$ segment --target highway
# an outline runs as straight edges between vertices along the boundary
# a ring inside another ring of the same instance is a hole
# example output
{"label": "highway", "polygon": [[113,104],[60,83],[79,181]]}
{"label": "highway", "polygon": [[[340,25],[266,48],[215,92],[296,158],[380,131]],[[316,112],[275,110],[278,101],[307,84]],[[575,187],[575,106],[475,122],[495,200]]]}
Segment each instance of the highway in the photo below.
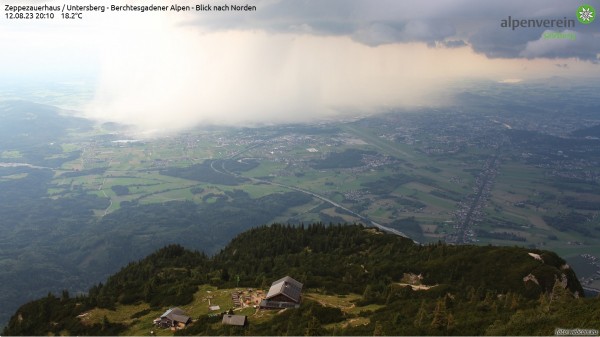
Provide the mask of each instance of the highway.
{"label": "highway", "polygon": [[[253,183],[262,183],[280,187],[300,192],[306,194],[330,204],[343,210],[349,213],[371,225],[383,231],[413,240],[402,232],[393,228],[387,227],[351,210],[344,206],[320,194],[301,188],[261,179],[241,176],[228,170],[224,167],[225,162],[221,162],[220,170],[214,167],[215,161],[213,160],[210,166],[216,172],[242,178],[250,179]],[[241,151],[231,156],[229,159],[232,159],[244,151]],[[414,239],[413,241],[418,244]]]}

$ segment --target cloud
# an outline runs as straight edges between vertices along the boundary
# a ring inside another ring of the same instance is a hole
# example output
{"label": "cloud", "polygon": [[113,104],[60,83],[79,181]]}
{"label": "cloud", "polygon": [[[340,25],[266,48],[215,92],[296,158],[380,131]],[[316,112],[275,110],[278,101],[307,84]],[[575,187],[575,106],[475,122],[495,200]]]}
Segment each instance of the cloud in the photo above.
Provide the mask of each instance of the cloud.
{"label": "cloud", "polygon": [[[438,93],[451,76],[445,68],[446,55],[427,55],[431,51],[427,47],[420,45],[370,47],[345,37],[336,37],[282,34],[276,35],[258,31],[226,31],[201,34],[183,27],[163,26],[150,31],[131,33],[135,38],[122,32],[123,43],[111,42],[104,47],[108,51],[104,57],[104,67],[93,102],[86,108],[86,114],[96,119],[136,125],[139,129],[169,132],[184,129],[198,124],[253,125],[323,120],[376,112],[401,106],[438,105],[443,102]],[[462,62],[462,56],[448,55],[457,62]],[[436,71],[434,78],[429,75],[431,71]]]}
{"label": "cloud", "polygon": [[[536,41],[545,28],[525,28],[514,30],[500,27],[500,22],[509,17],[519,19],[561,19],[566,18],[576,20],[575,12],[578,5],[572,2],[539,0],[524,1],[516,0],[494,1],[466,0],[443,0],[426,2],[414,0],[401,1],[389,0],[380,0],[375,3],[365,0],[340,0],[318,1],[282,0],[278,1],[261,1],[257,3],[258,11],[251,15],[213,16],[193,19],[189,23],[205,29],[225,30],[230,29],[260,29],[274,33],[300,33],[334,36],[348,36],[361,43],[371,46],[396,43],[419,42],[432,46],[461,47],[445,41],[462,41],[472,46],[473,50],[491,58],[519,58],[525,55],[534,55],[538,58],[556,58],[555,54],[536,54],[525,50],[529,42]],[[557,53],[562,57],[574,57],[587,60],[596,60],[595,54],[600,53],[600,49],[594,43],[585,47],[587,53],[576,50]],[[600,24],[584,26],[578,23],[573,30],[590,36],[600,32]]]}
{"label": "cloud", "polygon": [[[524,81],[565,72],[555,64],[567,64],[569,75],[595,76],[599,68],[585,60],[595,61],[599,50],[597,24],[573,28],[577,41],[556,41],[543,38],[544,30],[534,29],[513,30],[500,27],[500,21],[510,16],[514,18],[552,18],[573,17],[573,3],[548,0],[516,1],[440,0],[433,2],[385,0],[258,0],[251,3],[257,6],[256,12],[123,13],[86,13],[86,19],[76,22],[0,22],[0,45],[12,45],[11,53],[0,53],[0,63],[11,65],[0,69],[0,76],[57,78],[67,73],[81,74],[82,70],[99,73],[94,99],[85,110],[87,115],[99,120],[114,121],[135,125],[141,130],[176,131],[200,124],[250,125],[310,121],[345,117],[417,105],[443,105],[454,89],[456,81],[476,79],[499,81],[503,79],[520,79]],[[244,0],[213,0],[211,4],[247,4]],[[166,0],[156,0],[155,4],[170,3]]]}
{"label": "cloud", "polygon": [[453,26],[448,24],[433,24],[419,20],[408,20],[405,22],[375,22],[359,28],[352,34],[352,39],[371,46],[394,43],[419,42],[424,42],[432,47],[436,41],[441,41],[455,34],[455,30]]}
{"label": "cloud", "polygon": [[445,47],[450,48],[459,48],[464,47],[469,45],[463,40],[449,40],[447,41],[442,41],[442,43]]}
{"label": "cloud", "polygon": [[524,29],[516,32],[510,29],[500,28],[499,22],[497,26],[483,26],[468,39],[474,51],[490,58],[518,58],[522,52],[526,47],[528,42],[533,41],[539,38],[540,32],[534,29]]}
{"label": "cloud", "polygon": [[[575,55],[581,59],[591,59],[591,53],[569,50],[568,45],[554,45],[552,41],[540,41],[541,32],[535,29],[513,30],[500,28],[500,20],[510,15],[555,16],[570,6],[539,7],[540,2],[533,0],[533,4],[507,0],[508,9],[497,3],[476,3],[472,0],[440,1],[434,3],[419,3],[412,1],[378,1],[375,7],[372,2],[354,0],[308,1],[256,1],[257,12],[190,13],[186,16],[146,15],[117,16],[92,38],[101,50],[102,69],[95,97],[86,110],[87,115],[99,120],[115,121],[135,125],[140,131],[171,132],[201,124],[254,125],[335,119],[418,105],[443,105],[452,93],[453,81],[465,79],[486,79],[495,81],[552,76],[556,69],[554,58]],[[572,74],[581,74],[583,65],[571,59],[562,63],[569,64]],[[598,46],[577,46],[591,50]],[[594,36],[588,33],[582,40]]]}

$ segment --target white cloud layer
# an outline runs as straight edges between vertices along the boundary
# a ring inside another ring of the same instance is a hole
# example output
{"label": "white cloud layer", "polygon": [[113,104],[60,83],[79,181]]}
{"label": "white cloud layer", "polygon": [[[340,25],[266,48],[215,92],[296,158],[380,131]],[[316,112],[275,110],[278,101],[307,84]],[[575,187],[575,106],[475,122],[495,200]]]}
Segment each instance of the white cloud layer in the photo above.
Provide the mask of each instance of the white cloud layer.
{"label": "white cloud layer", "polygon": [[[598,60],[600,22],[572,29],[577,40],[542,39],[545,29],[520,29],[500,28],[500,21],[510,16],[514,18],[553,18],[574,17],[575,3],[557,0],[516,0],[494,1],[465,0],[413,1],[381,0],[264,0],[249,2],[257,6],[257,12],[125,13],[87,13],[82,21],[0,21],[0,45],[7,48],[0,55],[0,76],[5,78],[60,80],[67,75],[89,75],[98,79],[95,98],[85,110],[86,115],[99,120],[120,122],[134,125],[141,130],[174,131],[200,124],[248,125],[310,121],[377,112],[399,107],[444,104],[453,81],[469,78],[489,79],[495,81],[560,76],[598,76],[599,66],[590,62]],[[227,3],[248,3],[242,0],[228,0]],[[155,4],[171,2],[166,0],[156,0]],[[93,5],[102,1],[90,0]],[[224,1],[214,0],[213,5]]]}
{"label": "white cloud layer", "polygon": [[[432,97],[445,80],[442,66],[431,64],[427,57],[428,49],[420,44],[402,48],[387,46],[372,48],[343,37],[316,37],[301,35],[234,31],[203,34],[180,27],[163,27],[157,31],[145,32],[153,37],[147,40],[138,34],[137,41],[108,46],[107,50],[116,51],[104,54],[104,65],[96,96],[86,112],[96,119],[117,121],[136,125],[144,129],[168,131],[177,130],[201,123],[239,125],[249,125],[305,121],[368,113],[389,107],[425,104],[439,104]],[[432,68],[440,68],[434,79],[429,72]]]}

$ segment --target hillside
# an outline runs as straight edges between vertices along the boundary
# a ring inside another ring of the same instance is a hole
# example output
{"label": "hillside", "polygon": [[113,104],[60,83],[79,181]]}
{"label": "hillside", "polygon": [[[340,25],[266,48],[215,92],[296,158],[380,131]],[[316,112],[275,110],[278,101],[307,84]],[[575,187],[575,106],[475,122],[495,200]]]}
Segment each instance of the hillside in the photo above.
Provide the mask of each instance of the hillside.
{"label": "hillside", "polygon": [[51,106],[24,101],[1,101],[0,106],[0,142],[3,152],[8,151],[0,159],[9,160],[13,162],[22,162],[36,165],[54,167],[60,166],[65,161],[76,159],[64,156],[59,142],[67,137],[68,132],[73,129],[84,130],[90,130],[92,125],[90,121],[65,114],[61,109]]}
{"label": "hillside", "polygon": [[597,125],[585,128],[576,130],[572,132],[571,131],[571,136],[584,138],[585,137],[600,137],[600,125]]}
{"label": "hillside", "polygon": [[[168,246],[137,262],[129,264],[102,284],[92,287],[86,296],[71,297],[66,291],[60,296],[51,295],[23,305],[12,317],[2,335],[34,335],[61,334],[82,335],[145,334],[150,333],[152,320],[169,307],[180,306],[191,312],[194,323],[175,333],[187,335],[224,335],[235,334],[268,335],[342,334],[347,335],[419,335],[452,334],[465,335],[498,334],[552,334],[555,328],[599,328],[589,322],[600,322],[600,300],[579,298],[583,292],[573,270],[553,252],[514,247],[453,246],[442,244],[418,245],[409,240],[360,226],[327,226],[316,224],[297,227],[277,225],[252,229],[239,235],[219,253],[212,257],[174,245]],[[268,312],[257,313],[250,307],[243,312],[250,317],[247,328],[223,327],[218,319],[208,316],[199,295],[218,289],[268,288],[271,282],[288,274],[304,284],[302,306],[298,309],[289,309],[279,314]],[[155,329],[159,335],[172,334],[169,330]],[[101,318],[89,320],[81,318],[94,315]]]}

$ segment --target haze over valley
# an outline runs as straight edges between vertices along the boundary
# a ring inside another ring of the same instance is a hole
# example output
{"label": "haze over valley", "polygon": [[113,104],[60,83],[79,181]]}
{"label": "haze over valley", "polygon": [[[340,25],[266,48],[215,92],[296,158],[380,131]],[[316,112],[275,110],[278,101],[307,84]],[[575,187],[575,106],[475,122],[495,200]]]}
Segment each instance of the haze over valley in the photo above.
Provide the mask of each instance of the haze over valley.
{"label": "haze over valley", "polygon": [[[577,85],[578,95],[560,96],[566,83],[549,88],[541,83],[508,84],[482,82],[461,84],[470,90],[456,95],[453,107],[404,109],[362,118],[307,124],[287,124],[252,128],[232,127],[197,127],[168,137],[140,138],[127,127],[112,123],[98,124],[53,107],[21,101],[6,101],[1,104],[3,149],[0,160],[3,231],[3,299],[5,320],[21,302],[64,288],[76,294],[127,264],[173,242],[211,254],[217,252],[235,235],[254,226],[273,223],[362,223],[405,235],[422,244],[440,241],[458,244],[516,245],[555,251],[573,265],[583,286],[591,290],[600,287],[597,262],[600,230],[598,182],[600,178],[596,106],[591,98],[598,85]],[[535,97],[540,93],[554,97],[551,103]]]}

